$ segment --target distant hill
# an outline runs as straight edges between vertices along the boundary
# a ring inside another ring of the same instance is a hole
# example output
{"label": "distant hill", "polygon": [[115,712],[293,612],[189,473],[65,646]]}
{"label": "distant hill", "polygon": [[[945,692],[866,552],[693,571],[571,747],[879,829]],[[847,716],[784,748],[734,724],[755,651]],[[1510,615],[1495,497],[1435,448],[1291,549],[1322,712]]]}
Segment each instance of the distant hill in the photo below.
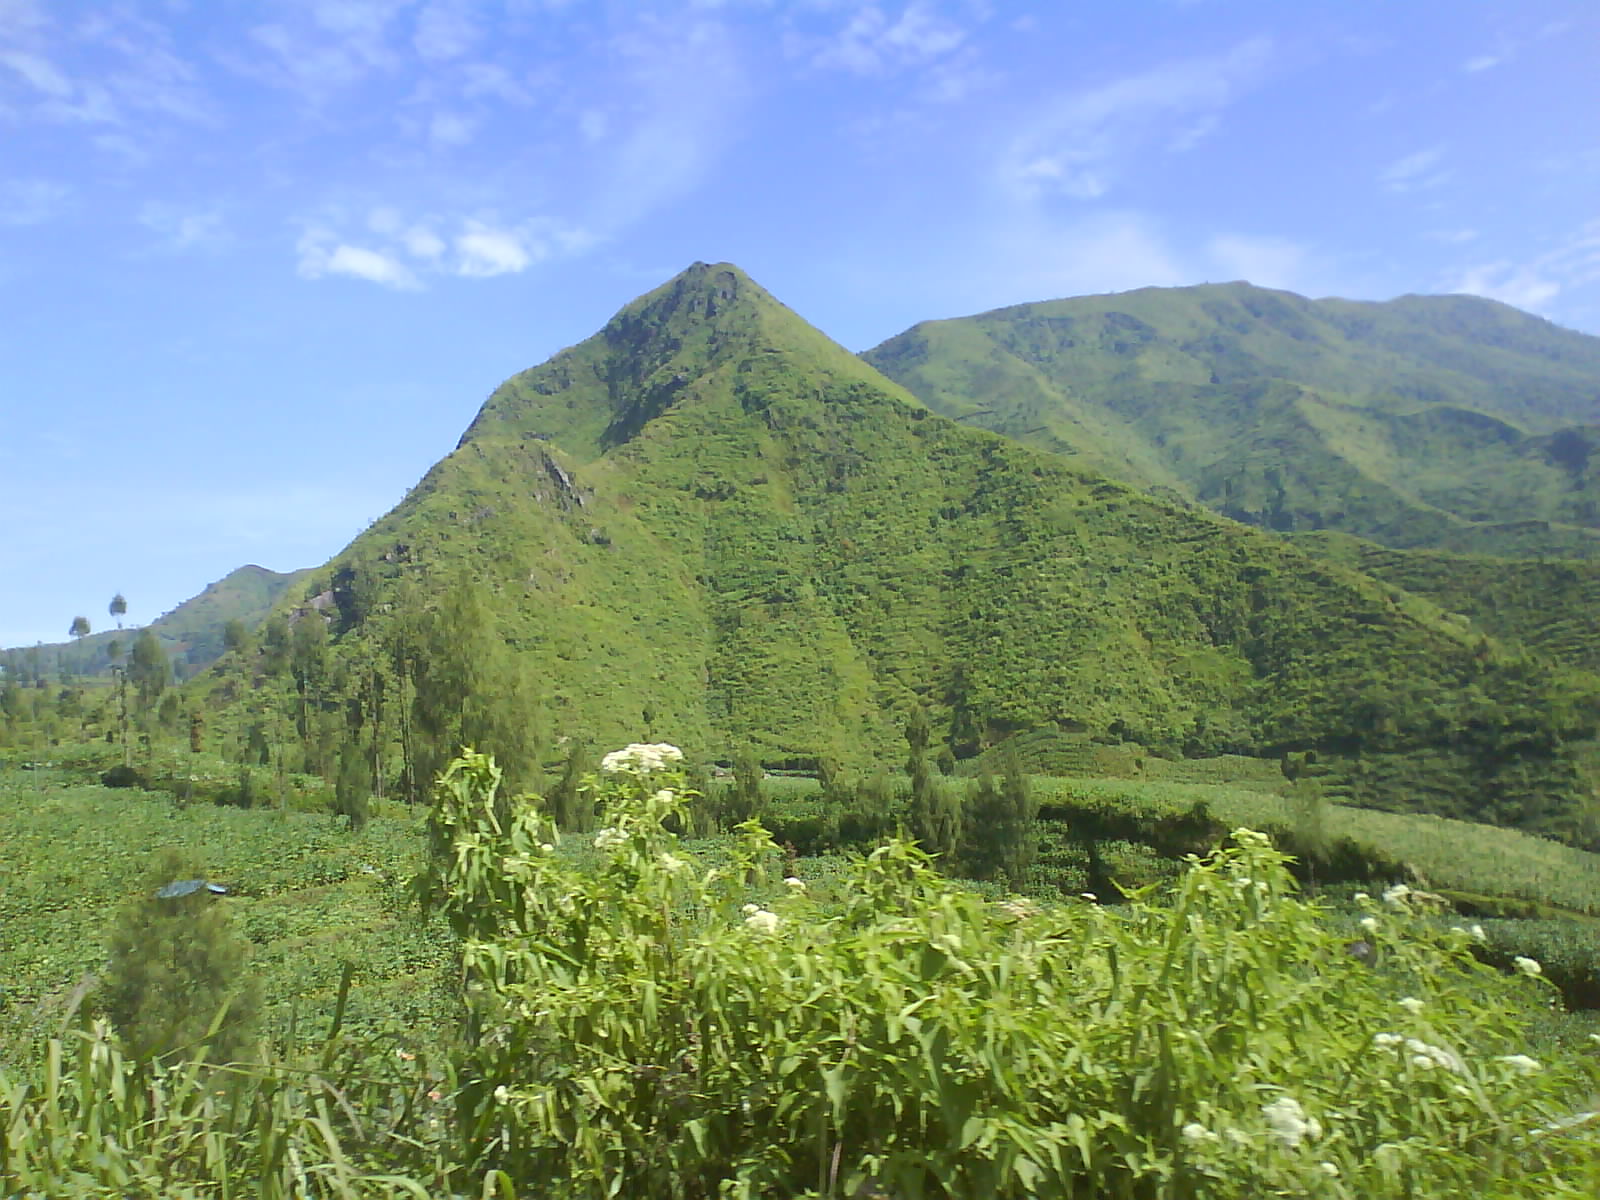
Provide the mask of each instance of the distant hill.
{"label": "distant hill", "polygon": [[[332,596],[336,659],[371,675],[408,636],[407,613],[436,607],[451,579],[470,579],[484,607],[476,623],[519,662],[530,691],[497,727],[618,744],[650,734],[720,756],[749,747],[770,762],[833,754],[847,762],[904,752],[900,728],[913,705],[930,709],[938,737],[966,756],[1017,730],[1051,728],[1180,755],[1317,749],[1351,798],[1561,831],[1588,785],[1565,745],[1594,731],[1594,697],[1564,691],[1558,704],[1546,674],[1500,652],[1431,604],[1198,508],[1162,502],[1056,455],[935,415],[895,383],[824,337],[730,264],[699,264],[621,310],[599,333],[497,388],[453,452],[303,589]],[[264,681],[261,669],[240,663],[216,688],[244,705]],[[297,703],[304,727],[312,689],[334,689],[341,670],[307,667]],[[334,714],[342,702],[327,690],[318,703]]]}
{"label": "distant hill", "polygon": [[942,415],[1074,457],[1085,468],[1276,531],[1339,530],[1390,546],[1509,556],[1600,557],[1600,339],[1566,330],[1497,302],[1466,296],[1410,296],[1384,303],[1310,299],[1241,283],[1156,289],[1020,305],[966,318],[923,322],[862,356]]}
{"label": "distant hill", "polygon": [[[306,570],[280,574],[252,564],[237,569],[149,624],[149,629],[157,635],[174,666],[184,675],[193,674],[217,659],[224,652],[223,631],[228,621],[238,619],[252,632],[262,623],[277,601],[310,572]],[[107,672],[112,664],[107,651],[112,640],[121,640],[125,653],[138,629],[109,630],[92,634],[79,641],[0,650],[0,662],[13,663],[26,674],[32,674],[32,660],[36,658],[43,672],[52,675],[62,666],[73,675],[95,675]]]}

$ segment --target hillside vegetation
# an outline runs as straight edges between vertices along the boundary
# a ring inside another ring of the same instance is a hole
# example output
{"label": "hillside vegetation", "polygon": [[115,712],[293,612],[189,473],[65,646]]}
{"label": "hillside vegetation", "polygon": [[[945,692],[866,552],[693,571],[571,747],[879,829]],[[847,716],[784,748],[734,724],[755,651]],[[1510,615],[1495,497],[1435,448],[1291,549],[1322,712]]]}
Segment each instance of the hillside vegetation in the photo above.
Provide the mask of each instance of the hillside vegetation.
{"label": "hillside vegetation", "polygon": [[865,353],[864,358],[944,415],[1074,457],[1094,470],[1276,531],[1338,529],[1387,545],[1508,556],[1597,557],[1600,542],[1600,341],[1485,299],[1411,296],[1383,304],[1307,298],[1233,282],[1024,304],[967,318],[925,322]]}
{"label": "hillside vegetation", "polygon": [[[508,382],[491,397],[454,452],[302,591],[333,596],[331,657],[229,656],[205,685],[232,715],[217,723],[225,738],[293,722],[314,769],[330,773],[342,705],[391,715],[364,724],[374,770],[394,740],[433,738],[438,750],[411,778],[423,780],[462,739],[540,760],[564,738],[613,740],[656,724],[718,758],[749,748],[768,761],[860,760],[897,741],[906,713],[921,705],[956,756],[969,755],[1016,730],[1051,727],[1188,755],[1317,749],[1354,802],[1421,809],[1579,836],[1590,786],[1569,746],[1594,730],[1593,679],[1561,679],[1370,578],[1198,509],[1173,506],[1014,441],[935,416],[809,326],[733,267],[699,265],[627,307],[598,335]],[[416,718],[396,738],[395,704]]]}

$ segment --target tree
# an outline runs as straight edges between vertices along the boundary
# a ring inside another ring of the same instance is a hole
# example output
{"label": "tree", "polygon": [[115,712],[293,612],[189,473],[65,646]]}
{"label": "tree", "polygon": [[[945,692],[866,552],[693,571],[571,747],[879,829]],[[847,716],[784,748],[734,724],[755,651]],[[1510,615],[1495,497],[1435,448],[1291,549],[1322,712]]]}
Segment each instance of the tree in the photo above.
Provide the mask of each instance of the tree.
{"label": "tree", "polygon": [[245,945],[231,931],[224,903],[203,886],[183,895],[163,897],[156,893],[166,885],[196,877],[201,873],[177,852],[168,850],[159,859],[142,892],[123,907],[109,939],[109,958],[99,1000],[131,1057],[143,1062],[187,1056],[206,1043],[209,1060],[220,1063],[241,1059],[250,1040],[260,1005],[258,988],[245,971]]}
{"label": "tree", "polygon": [[234,618],[227,621],[224,626],[223,639],[225,650],[229,652],[237,652],[243,649],[248,639],[247,629],[241,620]]}
{"label": "tree", "polygon": [[90,623],[84,615],[74,616],[69,629],[69,635],[79,641],[91,632]]}
{"label": "tree", "polygon": [[562,775],[550,794],[548,805],[551,817],[561,831],[583,832],[591,825],[592,807],[583,803],[584,799],[580,786],[585,764],[586,746],[580,738],[571,738]]}
{"label": "tree", "polygon": [[953,854],[960,842],[961,824],[960,801],[952,787],[935,779],[928,753],[931,732],[925,711],[918,705],[908,719],[906,730],[909,753],[906,768],[911,784],[910,833],[929,855],[947,857]]}
{"label": "tree", "polygon": [[122,619],[126,614],[128,606],[124,597],[120,592],[114,595],[108,606],[108,612],[116,622],[118,630],[122,629]]}
{"label": "tree", "polygon": [[334,814],[347,817],[351,831],[359,832],[368,821],[371,789],[371,775],[366,756],[359,741],[351,740],[345,742],[341,748],[335,786]]}
{"label": "tree", "polygon": [[170,678],[170,668],[166,654],[156,636],[146,627],[136,638],[131,652],[128,673],[129,679],[137,690],[141,704],[147,709],[164,690]]}

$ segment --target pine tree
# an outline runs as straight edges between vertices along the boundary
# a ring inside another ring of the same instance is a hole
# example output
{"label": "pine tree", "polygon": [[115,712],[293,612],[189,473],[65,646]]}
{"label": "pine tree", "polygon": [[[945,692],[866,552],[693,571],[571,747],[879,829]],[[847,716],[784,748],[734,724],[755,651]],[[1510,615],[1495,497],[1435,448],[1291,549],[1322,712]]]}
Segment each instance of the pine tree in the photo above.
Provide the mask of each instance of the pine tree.
{"label": "pine tree", "polygon": [[230,931],[226,905],[202,886],[186,895],[163,898],[155,894],[159,887],[200,874],[175,851],[162,855],[142,894],[125,905],[112,930],[109,942],[109,960],[98,999],[131,1057],[143,1061],[189,1056],[205,1042],[209,1061],[221,1063],[240,1060],[250,1042],[260,1004],[258,988],[245,971],[245,944]]}

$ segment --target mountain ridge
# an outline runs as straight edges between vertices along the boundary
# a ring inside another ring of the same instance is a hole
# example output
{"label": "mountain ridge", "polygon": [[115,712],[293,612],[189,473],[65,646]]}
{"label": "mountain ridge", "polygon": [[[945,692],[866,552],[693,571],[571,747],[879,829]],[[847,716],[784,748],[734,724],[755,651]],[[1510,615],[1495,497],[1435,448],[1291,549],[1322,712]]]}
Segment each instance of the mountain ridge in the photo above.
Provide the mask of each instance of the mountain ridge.
{"label": "mountain ridge", "polygon": [[1408,297],[1386,302],[1321,300],[1237,283],[1137,291],[1013,306],[967,317],[920,323],[862,355],[944,415],[1083,459],[1087,465],[1161,494],[1201,503],[1235,519],[1282,531],[1330,527],[1390,545],[1514,555],[1600,556],[1600,345],[1600,340],[1475,297]]}

